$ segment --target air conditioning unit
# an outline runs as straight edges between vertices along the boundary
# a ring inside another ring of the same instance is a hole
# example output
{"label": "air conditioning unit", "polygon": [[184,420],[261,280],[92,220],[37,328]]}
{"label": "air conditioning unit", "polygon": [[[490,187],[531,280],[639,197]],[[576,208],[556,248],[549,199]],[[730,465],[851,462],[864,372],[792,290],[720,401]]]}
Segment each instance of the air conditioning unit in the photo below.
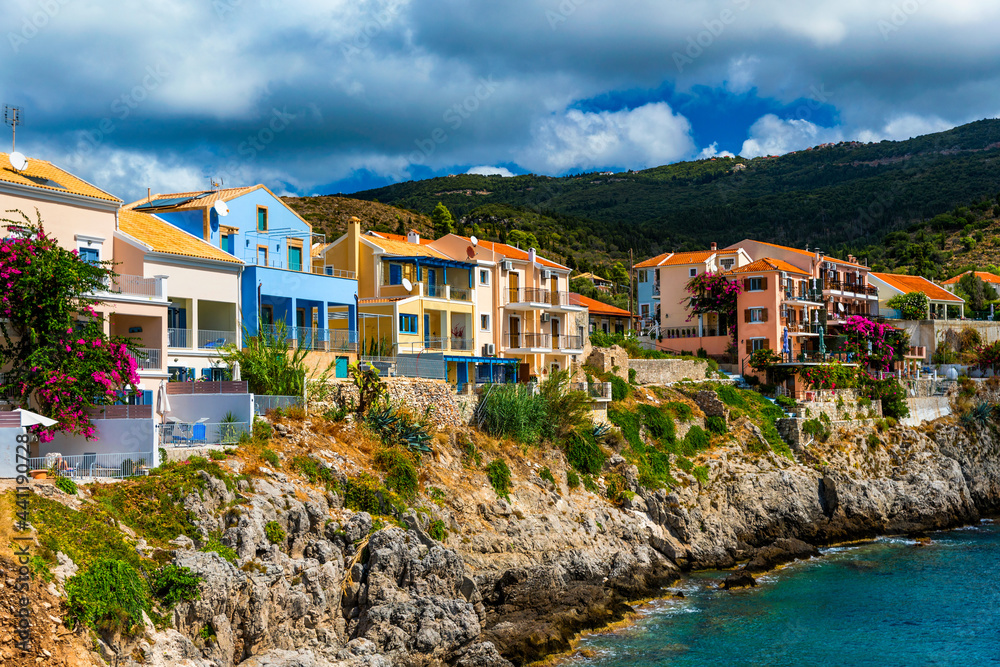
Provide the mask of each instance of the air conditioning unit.
{"label": "air conditioning unit", "polygon": [[551,276],[551,272],[548,270],[542,270],[541,275],[542,280],[549,280]]}
{"label": "air conditioning unit", "polygon": [[502,270],[507,271],[512,271],[513,269],[513,265],[511,261],[504,260],[501,264],[501,266]]}
{"label": "air conditioning unit", "polygon": [[825,262],[824,264],[824,268],[829,271],[830,271],[834,270],[835,266],[832,262]]}
{"label": "air conditioning unit", "polygon": [[491,356],[495,354],[495,345],[492,343],[488,343],[483,345],[483,352],[484,356]]}
{"label": "air conditioning unit", "polygon": [[541,323],[548,323],[551,319],[551,315],[548,313],[542,313],[540,317],[541,321]]}

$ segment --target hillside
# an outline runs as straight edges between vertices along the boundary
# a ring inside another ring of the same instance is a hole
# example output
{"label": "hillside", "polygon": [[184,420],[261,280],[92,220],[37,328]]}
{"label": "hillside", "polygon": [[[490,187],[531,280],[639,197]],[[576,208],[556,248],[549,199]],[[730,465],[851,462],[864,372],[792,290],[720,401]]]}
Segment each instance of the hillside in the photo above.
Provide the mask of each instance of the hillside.
{"label": "hillside", "polygon": [[283,197],[282,199],[301,216],[312,224],[315,232],[326,234],[327,241],[332,241],[345,233],[348,219],[352,216],[358,216],[362,221],[362,229],[405,234],[409,229],[415,229],[425,236],[431,235],[433,227],[430,218],[425,215],[370,201],[336,196],[320,196],[318,197]]}
{"label": "hillside", "polygon": [[902,141],[867,144],[844,142],[771,158],[723,158],[673,164],[637,172],[576,174],[558,178],[533,175],[513,177],[459,175],[397,184],[352,195],[427,213],[441,200],[457,218],[475,213],[485,205],[499,205],[523,209],[551,217],[570,216],[580,233],[600,239],[614,256],[634,247],[638,258],[674,249],[702,247],[713,240],[723,246],[750,236],[795,246],[814,245],[833,251],[852,245],[875,243],[888,233],[994,195],[998,192],[997,159],[1000,155],[1000,120],[982,120],[944,132]]}

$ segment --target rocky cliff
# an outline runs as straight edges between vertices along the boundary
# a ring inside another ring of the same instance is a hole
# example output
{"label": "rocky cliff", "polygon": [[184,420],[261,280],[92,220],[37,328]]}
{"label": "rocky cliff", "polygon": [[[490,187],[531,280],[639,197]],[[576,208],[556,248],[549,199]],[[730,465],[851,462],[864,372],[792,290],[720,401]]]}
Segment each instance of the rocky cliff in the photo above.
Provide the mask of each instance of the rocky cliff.
{"label": "rocky cliff", "polygon": [[[169,558],[203,576],[200,599],[175,606],[171,629],[148,628],[142,637],[106,647],[105,660],[121,665],[152,665],[277,667],[339,665],[451,665],[488,667],[523,663],[567,648],[574,633],[622,618],[630,601],[656,595],[690,568],[730,567],[757,554],[761,562],[776,563],[792,537],[813,545],[951,527],[973,521],[1000,508],[1000,441],[996,427],[968,428],[950,418],[916,428],[878,427],[839,428],[826,440],[798,449],[794,461],[774,453],[756,454],[741,438],[754,438],[752,426],[732,431],[745,434],[700,456],[709,473],[707,483],[677,470],[674,488],[649,491],[638,486],[636,469],[620,456],[611,456],[606,466],[620,474],[636,494],[615,505],[602,495],[565,485],[567,464],[561,451],[530,448],[509,450],[514,485],[509,501],[498,498],[482,473],[468,464],[454,433],[438,441],[433,459],[421,468],[422,487],[445,492],[420,498],[396,525],[378,530],[371,515],[343,508],[343,498],[287,473],[261,467],[262,476],[240,481],[234,491],[215,478],[185,501],[204,539],[216,534],[239,555],[233,564],[181,537]],[[366,467],[365,451],[354,449],[348,436],[317,435],[317,425],[307,421],[282,423],[278,436],[342,478]],[[443,543],[428,536],[430,520],[439,520],[449,533]],[[272,544],[266,526],[279,524],[286,537]],[[242,462],[229,462],[237,473]]]}

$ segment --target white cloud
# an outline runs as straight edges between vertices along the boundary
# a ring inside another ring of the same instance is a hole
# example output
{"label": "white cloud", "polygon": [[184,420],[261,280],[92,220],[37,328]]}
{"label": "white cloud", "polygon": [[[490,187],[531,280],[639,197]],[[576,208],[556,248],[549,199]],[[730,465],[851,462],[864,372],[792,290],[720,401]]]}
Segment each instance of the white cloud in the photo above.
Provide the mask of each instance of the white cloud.
{"label": "white cloud", "polygon": [[516,174],[505,168],[492,166],[477,166],[470,169],[466,172],[467,174],[482,175],[484,176],[497,175],[504,177],[512,177]]}
{"label": "white cloud", "polygon": [[518,161],[531,169],[558,173],[571,169],[610,166],[655,166],[687,157],[695,150],[689,121],[683,116],[674,113],[666,102],[649,103],[631,110],[588,112],[573,109],[545,119],[536,125],[534,132],[534,145],[525,151]]}
{"label": "white cloud", "polygon": [[879,130],[863,129],[858,134],[858,141],[876,142],[886,139],[897,141],[943,131],[954,125],[937,117],[924,117],[913,114],[905,114],[891,119]]}
{"label": "white cloud", "polygon": [[756,121],[750,128],[749,137],[743,144],[740,155],[749,158],[770,155],[779,155],[824,143],[841,141],[843,136],[840,128],[826,128],[802,119],[783,120],[772,114],[767,114]]}
{"label": "white cloud", "polygon": [[754,87],[755,69],[761,60],[756,56],[747,56],[743,55],[730,61],[728,68],[728,74],[726,82],[726,88],[736,94],[741,94],[749,91]]}
{"label": "white cloud", "polygon": [[706,159],[714,157],[735,157],[732,153],[728,151],[718,152],[718,142],[713,142],[710,146],[703,148],[698,155],[696,159]]}

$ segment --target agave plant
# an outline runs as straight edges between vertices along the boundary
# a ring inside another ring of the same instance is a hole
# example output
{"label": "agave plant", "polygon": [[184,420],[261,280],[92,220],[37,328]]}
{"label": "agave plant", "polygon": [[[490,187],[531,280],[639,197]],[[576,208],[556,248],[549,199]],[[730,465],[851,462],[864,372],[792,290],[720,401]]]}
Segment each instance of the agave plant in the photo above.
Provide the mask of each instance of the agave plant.
{"label": "agave plant", "polygon": [[378,435],[386,445],[402,445],[412,452],[425,453],[431,453],[431,449],[427,444],[430,440],[430,436],[425,426],[418,422],[413,422],[399,414],[394,407],[386,405],[382,407],[376,407],[369,410],[365,417],[365,421],[369,428]]}

